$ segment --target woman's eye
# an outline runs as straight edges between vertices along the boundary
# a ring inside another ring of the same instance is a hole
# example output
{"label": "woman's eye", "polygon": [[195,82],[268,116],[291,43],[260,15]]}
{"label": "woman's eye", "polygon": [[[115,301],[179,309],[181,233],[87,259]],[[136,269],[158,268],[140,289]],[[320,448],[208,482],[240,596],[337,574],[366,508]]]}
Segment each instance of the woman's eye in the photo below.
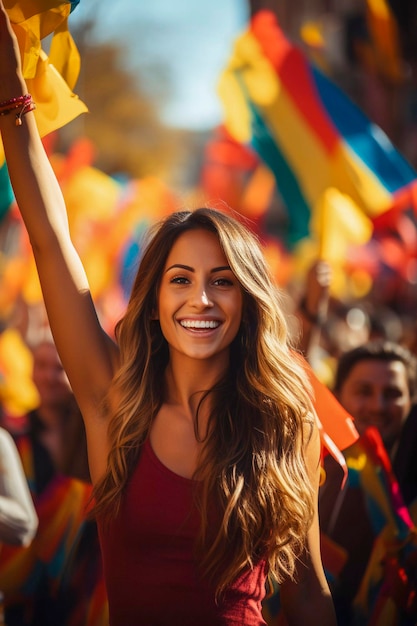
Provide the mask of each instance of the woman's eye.
{"label": "woman's eye", "polygon": [[230,280],[225,278],[219,278],[214,281],[214,283],[215,285],[220,286],[232,286],[233,284],[234,283]]}
{"label": "woman's eye", "polygon": [[185,284],[189,282],[187,278],[183,276],[174,276],[170,281],[171,283],[178,284]]}

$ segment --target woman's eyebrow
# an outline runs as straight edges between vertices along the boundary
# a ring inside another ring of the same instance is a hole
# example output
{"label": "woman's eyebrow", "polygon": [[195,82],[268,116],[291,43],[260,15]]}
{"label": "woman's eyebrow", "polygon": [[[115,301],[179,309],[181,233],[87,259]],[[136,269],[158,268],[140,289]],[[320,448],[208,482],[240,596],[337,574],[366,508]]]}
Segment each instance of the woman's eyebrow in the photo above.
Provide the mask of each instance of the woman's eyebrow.
{"label": "woman's eyebrow", "polygon": [[167,268],[166,271],[167,272],[173,269],[177,268],[186,270],[192,272],[196,271],[190,266],[185,265],[181,264],[173,264],[173,265]]}
{"label": "woman's eyebrow", "polygon": [[225,266],[221,266],[213,268],[211,271],[212,273],[220,271],[228,270],[232,271],[231,270],[230,266],[226,265]]}
{"label": "woman's eyebrow", "polygon": [[[191,272],[195,272],[195,269],[190,266],[185,265],[181,264],[173,264],[172,266],[168,267],[165,271],[167,272],[173,269],[180,268],[178,269],[183,269]],[[221,266],[217,267],[211,269],[210,272],[213,273],[226,270],[231,270],[230,266],[226,265],[225,266]]]}

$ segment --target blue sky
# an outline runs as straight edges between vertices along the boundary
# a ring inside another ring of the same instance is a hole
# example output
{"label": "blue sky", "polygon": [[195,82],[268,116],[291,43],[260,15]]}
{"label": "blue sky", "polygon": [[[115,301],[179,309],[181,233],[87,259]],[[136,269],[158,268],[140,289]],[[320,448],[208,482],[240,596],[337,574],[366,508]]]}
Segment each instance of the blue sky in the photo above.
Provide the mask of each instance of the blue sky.
{"label": "blue sky", "polygon": [[[247,26],[248,8],[244,0],[100,0],[95,16],[94,38],[100,41],[111,41],[120,45],[124,51],[123,62],[133,71],[158,65],[165,70],[171,89],[171,97],[160,104],[160,112],[164,121],[170,125],[194,129],[207,129],[216,125],[221,120],[221,110],[216,91],[218,77],[230,53],[233,40]],[[88,8],[86,4],[90,0],[82,0],[70,18],[70,24],[82,19]]]}

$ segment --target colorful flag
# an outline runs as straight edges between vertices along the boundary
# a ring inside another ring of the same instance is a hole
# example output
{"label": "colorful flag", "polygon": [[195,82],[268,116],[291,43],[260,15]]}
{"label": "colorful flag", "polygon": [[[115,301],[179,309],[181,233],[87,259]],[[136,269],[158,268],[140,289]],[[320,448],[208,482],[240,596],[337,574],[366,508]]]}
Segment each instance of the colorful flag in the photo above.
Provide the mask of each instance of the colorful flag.
{"label": "colorful flag", "polygon": [[273,172],[288,213],[287,244],[290,248],[311,234],[311,217],[323,201],[330,188],[348,197],[370,221],[392,208],[395,194],[414,183],[417,176],[414,170],[394,147],[382,130],[372,123],[350,99],[328,78],[307,60],[301,50],[291,43],[281,30],[273,13],[261,10],[252,17],[249,29],[237,39],[232,56],[219,81],[219,92],[224,108],[224,124],[234,138],[252,148]]}

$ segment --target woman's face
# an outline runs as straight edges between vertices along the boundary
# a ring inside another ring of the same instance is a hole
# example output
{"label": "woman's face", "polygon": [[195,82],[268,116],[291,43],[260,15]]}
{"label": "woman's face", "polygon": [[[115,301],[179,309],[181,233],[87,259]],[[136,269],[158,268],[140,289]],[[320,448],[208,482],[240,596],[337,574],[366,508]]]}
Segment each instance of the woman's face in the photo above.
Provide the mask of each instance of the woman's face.
{"label": "woman's face", "polygon": [[184,232],[176,241],[169,254],[164,268],[158,295],[158,308],[156,316],[159,320],[162,332],[169,345],[171,358],[180,356],[187,359],[206,360],[222,358],[228,359],[230,344],[238,333],[242,316],[243,293],[239,282],[231,270],[215,234],[203,229]]}

